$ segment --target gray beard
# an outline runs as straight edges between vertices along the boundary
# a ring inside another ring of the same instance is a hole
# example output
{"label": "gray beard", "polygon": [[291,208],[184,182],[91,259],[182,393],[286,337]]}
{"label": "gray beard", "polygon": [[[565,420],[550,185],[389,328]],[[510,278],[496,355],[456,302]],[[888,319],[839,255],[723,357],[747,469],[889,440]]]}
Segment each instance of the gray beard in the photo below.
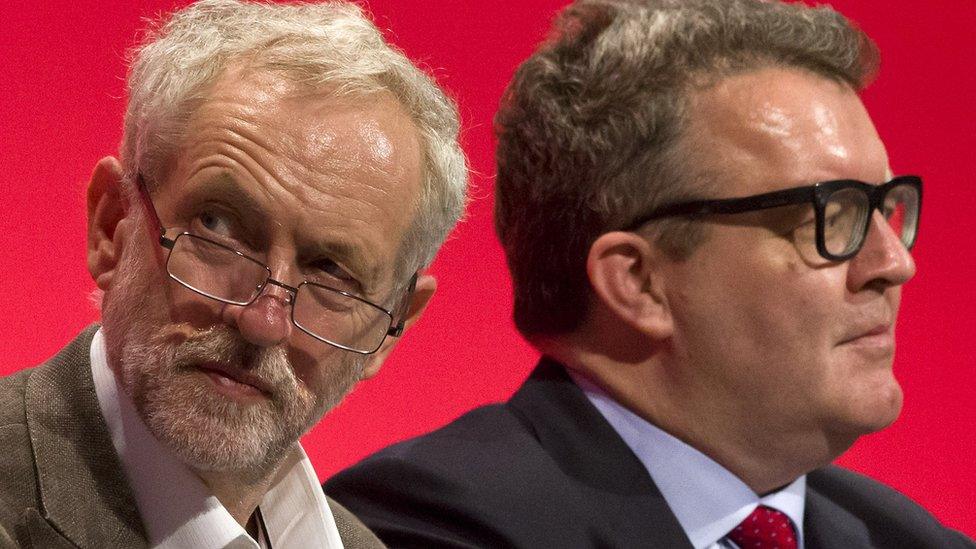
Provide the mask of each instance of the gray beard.
{"label": "gray beard", "polygon": [[[147,272],[156,266],[140,267],[141,260],[131,252],[123,255],[111,292],[107,293],[103,305],[104,330],[113,370],[150,432],[189,466],[197,470],[235,474],[242,478],[257,478],[273,469],[292,445],[345,396],[362,376],[367,357],[345,352],[329,354],[332,359],[315,366],[326,369],[325,376],[318,376],[321,386],[309,387],[298,379],[283,347],[263,348],[248,343],[233,328],[221,323],[203,331],[151,315],[160,308],[159,297],[165,293]],[[196,366],[210,360],[246,370],[271,388],[270,398],[256,403],[240,404],[218,394]],[[147,246],[153,242],[145,235]]]}
{"label": "gray beard", "polygon": [[[242,474],[257,478],[271,471],[292,445],[347,394],[361,377],[366,360],[356,354],[335,367],[320,395],[315,395],[296,379],[284,348],[258,348],[245,342],[227,326],[217,326],[175,344],[173,335],[159,334],[128,339],[121,349],[120,364],[121,382],[150,432],[189,466],[200,471]],[[210,382],[194,366],[210,361],[217,361],[244,369],[273,388],[269,399],[258,403],[240,404],[221,395],[208,386]]]}

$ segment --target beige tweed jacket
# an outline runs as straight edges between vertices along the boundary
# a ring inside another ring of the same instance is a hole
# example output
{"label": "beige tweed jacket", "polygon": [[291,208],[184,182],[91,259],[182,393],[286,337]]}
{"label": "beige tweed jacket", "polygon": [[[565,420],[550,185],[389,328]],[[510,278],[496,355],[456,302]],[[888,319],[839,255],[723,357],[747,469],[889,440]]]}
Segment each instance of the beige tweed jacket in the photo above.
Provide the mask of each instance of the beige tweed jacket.
{"label": "beige tweed jacket", "polygon": [[[142,548],[148,545],[143,525],[99,409],[90,370],[89,349],[96,325],[87,329],[57,355],[39,367],[25,370],[0,380],[0,548],[16,547],[45,549],[68,548]],[[382,548],[382,543],[366,527],[344,508],[330,498],[330,505],[345,548]]]}

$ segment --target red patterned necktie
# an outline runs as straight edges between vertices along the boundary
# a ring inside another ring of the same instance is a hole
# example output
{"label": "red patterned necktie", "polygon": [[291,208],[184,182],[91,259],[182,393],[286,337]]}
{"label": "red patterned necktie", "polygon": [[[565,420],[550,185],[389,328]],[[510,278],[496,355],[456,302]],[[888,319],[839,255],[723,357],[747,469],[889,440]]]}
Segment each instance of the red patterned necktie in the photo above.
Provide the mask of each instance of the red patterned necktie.
{"label": "red patterned necktie", "polygon": [[797,542],[795,530],[789,517],[783,513],[769,507],[760,505],[741,523],[726,536],[743,549],[797,549]]}

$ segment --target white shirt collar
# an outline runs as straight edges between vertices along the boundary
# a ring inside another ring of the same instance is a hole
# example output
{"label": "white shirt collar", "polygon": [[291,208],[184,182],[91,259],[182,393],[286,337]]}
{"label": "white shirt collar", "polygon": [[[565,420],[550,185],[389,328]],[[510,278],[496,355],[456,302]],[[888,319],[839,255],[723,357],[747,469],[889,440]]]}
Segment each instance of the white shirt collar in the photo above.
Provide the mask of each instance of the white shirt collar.
{"label": "white shirt collar", "polygon": [[[151,547],[171,549],[191,547],[200,549],[235,548],[258,549],[258,544],[229,513],[198,477],[167,448],[151,435],[139,416],[130,398],[118,388],[115,376],[108,366],[103,333],[100,328],[93,338],[90,354],[93,378],[98,401],[145,526]],[[310,462],[302,447],[296,442],[302,458],[283,478],[266,493],[259,506],[274,549],[303,548],[338,549],[343,546],[334,519]]]}
{"label": "white shirt collar", "polygon": [[633,413],[587,379],[567,369],[574,382],[581,388],[588,399],[607,420],[644,465],[694,547],[700,549],[714,547],[760,504],[776,509],[784,513],[793,521],[798,533],[798,549],[804,549],[802,535],[806,485],[805,475],[775,493],[760,497],[735,475],[704,454]]}

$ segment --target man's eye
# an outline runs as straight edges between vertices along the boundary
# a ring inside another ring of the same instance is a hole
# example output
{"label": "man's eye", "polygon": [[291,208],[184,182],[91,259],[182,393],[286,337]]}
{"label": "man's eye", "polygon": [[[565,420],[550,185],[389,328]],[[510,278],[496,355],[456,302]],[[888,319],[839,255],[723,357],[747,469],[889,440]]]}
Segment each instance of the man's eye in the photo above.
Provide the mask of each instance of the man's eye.
{"label": "man's eye", "polygon": [[828,228],[834,228],[842,222],[842,215],[839,213],[831,215],[827,215],[825,218],[825,226]]}
{"label": "man's eye", "polygon": [[799,233],[806,233],[813,234],[816,227],[816,219],[814,215],[810,214],[795,219],[788,223],[784,221],[782,228],[778,232],[784,235]]}
{"label": "man's eye", "polygon": [[816,220],[812,218],[803,221],[784,234],[790,234],[793,238],[804,242],[809,241],[813,241],[815,237],[816,227]]}
{"label": "man's eye", "polygon": [[202,211],[197,217],[199,224],[207,231],[225,236],[232,236],[232,224],[227,216],[213,211]]}
{"label": "man's eye", "polygon": [[813,209],[808,205],[793,205],[780,208],[771,209],[766,211],[764,225],[777,234],[784,236],[788,236],[798,231],[804,231],[808,227],[815,225],[815,217]]}
{"label": "man's eye", "polygon": [[346,289],[345,286],[351,286],[357,284],[356,279],[332,259],[321,259],[312,263],[313,275],[318,279],[327,282],[340,282],[344,287],[340,289]]}

